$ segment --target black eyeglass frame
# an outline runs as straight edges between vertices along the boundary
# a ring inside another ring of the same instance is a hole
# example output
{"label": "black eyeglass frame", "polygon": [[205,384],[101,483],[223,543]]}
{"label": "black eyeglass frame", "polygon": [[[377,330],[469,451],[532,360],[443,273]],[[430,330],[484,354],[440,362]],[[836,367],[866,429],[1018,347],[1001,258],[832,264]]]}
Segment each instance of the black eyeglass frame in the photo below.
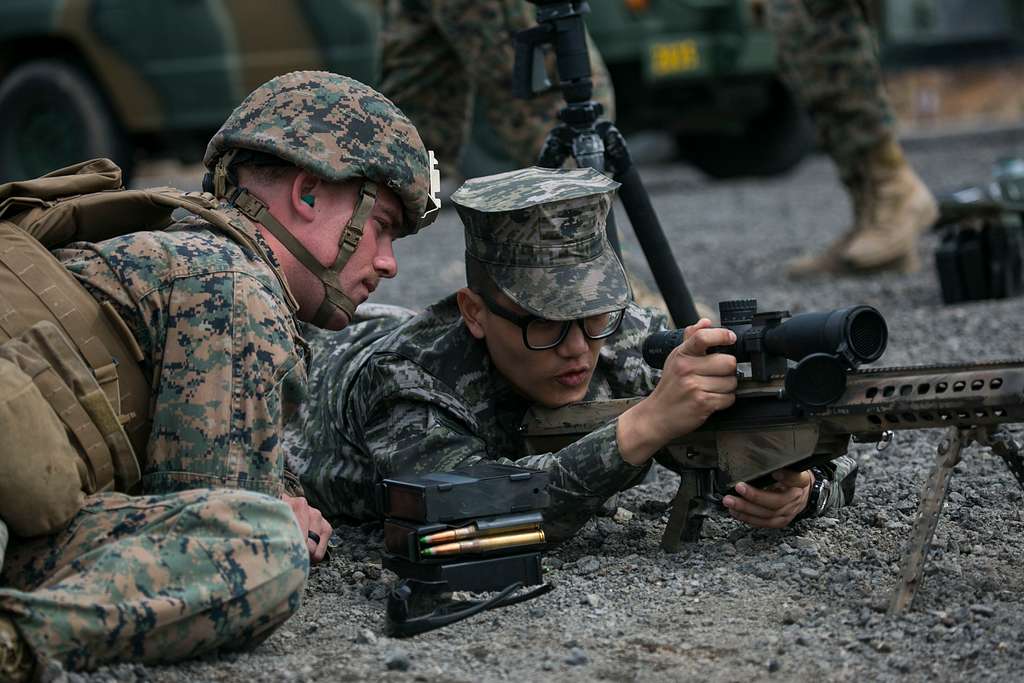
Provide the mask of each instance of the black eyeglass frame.
{"label": "black eyeglass frame", "polygon": [[[499,304],[485,292],[477,292],[491,312],[521,328],[524,345],[529,349],[539,351],[557,348],[566,338],[573,323],[577,323],[586,339],[593,340],[605,339],[616,333],[621,325],[624,315],[625,308],[607,312],[613,314],[619,314],[615,324],[606,332],[596,336],[590,334],[587,330],[585,324],[585,318],[580,318],[562,321],[553,321],[531,314],[518,314]],[[531,345],[528,339],[527,329],[531,323],[539,320],[549,322],[562,322],[562,328],[557,340],[551,344],[540,346]]]}

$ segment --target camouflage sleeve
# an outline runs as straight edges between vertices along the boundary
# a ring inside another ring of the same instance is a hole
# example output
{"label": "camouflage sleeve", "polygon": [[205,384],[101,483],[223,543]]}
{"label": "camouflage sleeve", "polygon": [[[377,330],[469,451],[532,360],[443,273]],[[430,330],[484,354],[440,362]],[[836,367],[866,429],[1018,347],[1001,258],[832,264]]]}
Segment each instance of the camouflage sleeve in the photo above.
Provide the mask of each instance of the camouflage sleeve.
{"label": "camouflage sleeve", "polygon": [[829,496],[825,506],[818,516],[827,515],[842,507],[852,504],[855,494],[856,481],[858,470],[858,465],[855,459],[847,454],[835,459],[824,468],[830,475],[830,487]]}
{"label": "camouflage sleeve", "polygon": [[162,261],[150,253],[163,245],[158,241],[139,238],[106,248],[102,255],[92,247],[62,253],[61,258],[97,299],[110,301],[118,309],[141,345],[153,377],[153,425],[143,466],[143,492],[164,493],[203,487],[243,488],[279,496],[283,491],[283,454],[280,441],[284,402],[298,399],[305,385],[305,371],[294,342],[288,311],[266,284],[250,274],[243,265],[217,272],[197,267],[194,274],[176,272],[174,277],[148,275],[137,264],[148,259]]}
{"label": "camouflage sleeve", "polygon": [[373,454],[379,476],[385,477],[402,472],[444,471],[471,465],[482,460],[544,470],[550,477],[551,504],[545,514],[545,529],[552,541],[564,540],[586,522],[610,495],[639,481],[646,469],[628,464],[620,456],[616,440],[616,422],[606,425],[558,452],[524,456],[514,459],[492,451],[488,444],[448,411],[434,404],[419,401],[399,400],[377,406],[366,424],[364,447]]}
{"label": "camouflage sleeve", "polygon": [[281,444],[284,400],[291,386],[304,372],[293,342],[282,319],[280,309],[256,280],[241,274],[212,274],[177,281],[166,303],[167,324],[148,456],[143,479],[146,491],[165,493],[199,487],[242,488],[279,496],[283,493],[284,462]]}
{"label": "camouflage sleeve", "polygon": [[[618,398],[649,395],[660,379],[661,372],[648,365],[643,359],[642,350],[644,342],[650,334],[670,329],[665,314],[656,309],[642,307],[630,302],[625,312],[623,320],[618,331],[601,349],[599,359],[599,370],[601,378],[607,383],[610,395],[602,398]],[[602,382],[592,382],[595,387]],[[587,398],[600,398],[596,395]]]}

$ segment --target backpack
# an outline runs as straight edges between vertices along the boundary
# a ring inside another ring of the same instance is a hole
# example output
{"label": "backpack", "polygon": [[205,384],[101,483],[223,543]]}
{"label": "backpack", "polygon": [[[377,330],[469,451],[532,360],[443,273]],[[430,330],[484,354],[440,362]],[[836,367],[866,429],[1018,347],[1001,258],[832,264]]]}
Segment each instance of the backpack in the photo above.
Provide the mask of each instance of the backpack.
{"label": "backpack", "polygon": [[166,229],[174,223],[173,211],[183,208],[265,260],[280,279],[286,298],[290,296],[284,279],[257,239],[218,210],[218,203],[211,195],[166,188],[123,190],[120,169],[108,159],[95,159],[55,171],[37,179],[0,185],[0,516],[18,537],[51,533],[63,527],[79,509],[85,495],[108,490],[131,492],[141,479],[139,457],[145,454],[151,423],[151,380],[144,375],[142,350],[112,305],[98,302],[50,251],[77,241],[97,242],[133,232]]}

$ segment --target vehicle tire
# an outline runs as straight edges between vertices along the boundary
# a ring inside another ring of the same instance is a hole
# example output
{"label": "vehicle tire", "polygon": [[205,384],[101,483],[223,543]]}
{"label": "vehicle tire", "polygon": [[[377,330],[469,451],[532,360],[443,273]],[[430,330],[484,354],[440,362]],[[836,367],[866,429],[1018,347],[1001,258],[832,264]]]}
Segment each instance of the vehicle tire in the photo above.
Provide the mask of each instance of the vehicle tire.
{"label": "vehicle tire", "polygon": [[713,178],[725,179],[749,176],[769,176],[784,173],[798,164],[814,148],[814,129],[810,119],[799,107],[790,92],[779,81],[773,84],[769,107],[750,121],[743,133],[734,135],[720,134],[703,135],[679,134],[676,139],[680,156]]}
{"label": "vehicle tire", "polygon": [[77,67],[59,60],[35,60],[16,66],[0,82],[0,182],[36,177],[80,161],[98,157],[109,157],[120,165],[127,181],[132,165],[131,149],[117,121],[91,79]]}

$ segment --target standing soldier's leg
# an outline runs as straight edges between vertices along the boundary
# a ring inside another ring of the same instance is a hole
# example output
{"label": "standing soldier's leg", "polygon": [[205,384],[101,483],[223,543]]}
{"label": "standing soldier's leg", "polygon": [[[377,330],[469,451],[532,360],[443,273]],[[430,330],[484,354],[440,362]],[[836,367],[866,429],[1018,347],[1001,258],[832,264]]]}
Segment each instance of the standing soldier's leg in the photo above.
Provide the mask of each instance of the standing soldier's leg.
{"label": "standing soldier's leg", "polygon": [[[436,4],[436,22],[448,42],[458,53],[460,61],[474,83],[489,123],[500,138],[505,151],[520,166],[534,165],[547,134],[557,122],[556,114],[565,104],[560,92],[550,92],[530,100],[516,99],[512,94],[512,82],[515,51],[513,41],[516,32],[536,26],[533,6],[523,0],[445,0]],[[614,118],[614,101],[610,78],[600,56],[588,38],[594,84],[594,99],[604,104],[606,118]],[[552,54],[548,61],[549,73],[555,73]]]}
{"label": "standing soldier's leg", "polygon": [[[221,489],[192,491],[153,497],[100,494],[92,497],[64,531],[51,537],[10,542],[0,586],[0,672],[5,650],[24,657],[26,648],[37,662],[51,658],[69,669],[90,669],[111,661],[173,662],[221,649],[244,649],[258,644],[298,608],[308,570],[308,552],[290,507],[277,499],[251,492]],[[4,634],[16,633],[16,647],[3,648]]]}
{"label": "standing soldier's leg", "polygon": [[790,265],[790,274],[796,277],[818,273],[891,268],[906,271],[916,267],[916,241],[919,234],[933,222],[937,214],[933,197],[907,163],[896,140],[894,117],[882,84],[877,45],[865,5],[861,0],[769,0],[769,18],[779,45],[779,64],[781,75],[810,113],[816,125],[821,146],[835,161],[840,177],[850,194],[854,210],[854,225],[820,255],[798,259]]}
{"label": "standing soldier's leg", "polygon": [[427,0],[385,0],[380,38],[382,76],[379,90],[398,105],[416,126],[427,148],[434,151],[443,179],[456,179],[460,151],[470,125],[473,87],[453,47],[435,25],[433,5],[440,4]]}

